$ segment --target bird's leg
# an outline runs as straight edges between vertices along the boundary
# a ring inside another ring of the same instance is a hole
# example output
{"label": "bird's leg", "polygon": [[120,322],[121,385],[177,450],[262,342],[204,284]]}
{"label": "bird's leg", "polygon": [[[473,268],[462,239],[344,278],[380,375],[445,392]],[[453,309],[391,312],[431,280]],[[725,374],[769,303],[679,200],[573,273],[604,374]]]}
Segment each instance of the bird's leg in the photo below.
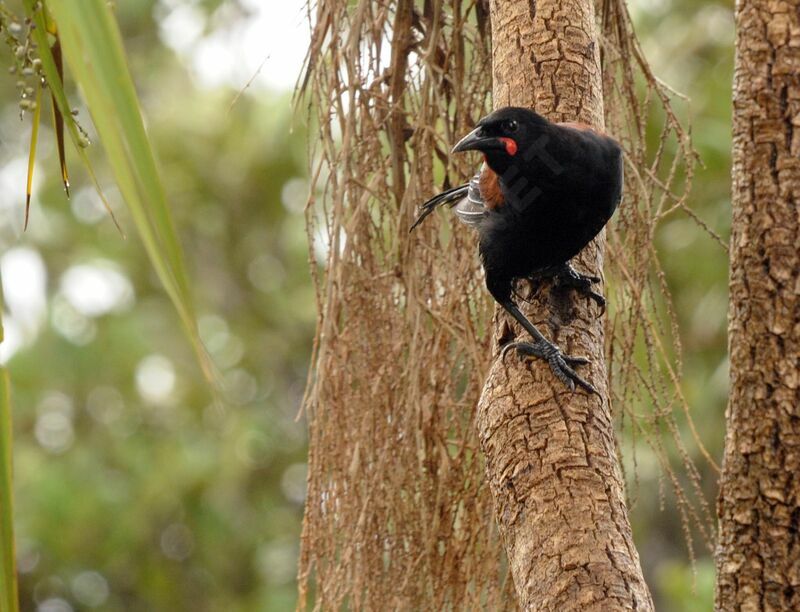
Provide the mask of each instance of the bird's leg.
{"label": "bird's leg", "polygon": [[502,360],[509,349],[515,348],[518,354],[525,357],[534,357],[546,360],[556,377],[564,383],[570,390],[574,391],[576,383],[591,393],[598,393],[592,385],[577,374],[573,368],[580,365],[588,364],[589,360],[583,357],[574,357],[562,354],[558,346],[547,340],[537,328],[528,320],[511,300],[507,299],[499,303],[503,308],[517,320],[520,324],[533,338],[535,342],[528,342],[518,341],[509,343],[504,346],[501,353]]}
{"label": "bird's leg", "polygon": [[557,286],[561,287],[572,288],[596,302],[601,310],[601,315],[605,312],[606,306],[606,299],[600,294],[594,291],[592,287],[593,284],[600,282],[600,278],[596,276],[586,275],[577,272],[569,262],[567,262],[553,269],[550,273],[554,279]]}

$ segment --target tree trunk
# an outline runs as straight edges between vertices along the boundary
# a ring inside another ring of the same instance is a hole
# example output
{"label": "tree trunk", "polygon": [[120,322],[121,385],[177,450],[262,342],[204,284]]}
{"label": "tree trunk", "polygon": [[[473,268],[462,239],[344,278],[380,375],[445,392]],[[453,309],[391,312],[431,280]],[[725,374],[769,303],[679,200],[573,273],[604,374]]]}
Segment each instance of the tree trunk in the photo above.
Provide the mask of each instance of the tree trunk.
{"label": "tree trunk", "polygon": [[717,608],[721,610],[800,610],[800,355],[800,220],[800,19],[800,3],[771,0],[740,0],[736,7],[737,51],[734,88],[733,205],[729,325],[731,372],[731,392],[727,415],[727,435],[719,501],[720,537],[717,555]]}
{"label": "tree trunk", "polygon": [[[546,295],[545,304],[526,306],[526,314],[569,354],[589,356],[593,364],[580,370],[601,394],[570,393],[543,362],[521,363],[513,353],[495,360],[479,404],[477,422],[496,513],[521,607],[527,610],[652,610],[652,601],[643,578],[627,514],[608,396],[603,324],[594,307],[574,296]],[[603,128],[602,83],[593,2],[584,0],[566,3],[555,0],[492,0],[494,106],[516,105],[532,107],[552,120],[578,120]],[[577,268],[593,275],[602,271],[603,234],[578,257]],[[513,333],[505,316],[498,312],[495,325],[496,347]]]}

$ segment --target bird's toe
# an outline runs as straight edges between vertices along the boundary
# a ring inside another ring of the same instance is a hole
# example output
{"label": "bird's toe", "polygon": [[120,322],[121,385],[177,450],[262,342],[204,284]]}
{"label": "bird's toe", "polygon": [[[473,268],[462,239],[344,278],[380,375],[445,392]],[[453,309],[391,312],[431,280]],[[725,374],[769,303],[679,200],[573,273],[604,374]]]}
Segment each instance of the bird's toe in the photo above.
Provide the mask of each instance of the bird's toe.
{"label": "bird's toe", "polygon": [[504,359],[509,350],[514,349],[521,358],[537,358],[545,360],[553,373],[570,391],[574,392],[577,385],[592,393],[597,393],[596,389],[573,369],[579,366],[590,364],[590,360],[584,357],[576,357],[562,354],[557,346],[549,342],[529,342],[517,341],[506,344],[501,351],[501,359]]}

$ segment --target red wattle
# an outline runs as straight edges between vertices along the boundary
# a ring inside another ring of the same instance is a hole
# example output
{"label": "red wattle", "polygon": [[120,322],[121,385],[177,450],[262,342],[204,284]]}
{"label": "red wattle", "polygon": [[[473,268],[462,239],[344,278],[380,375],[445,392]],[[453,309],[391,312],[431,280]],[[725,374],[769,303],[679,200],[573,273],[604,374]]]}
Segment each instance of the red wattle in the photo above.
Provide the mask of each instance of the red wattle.
{"label": "red wattle", "polygon": [[512,156],[516,155],[518,148],[516,141],[511,138],[505,137],[501,137],[500,139],[505,145],[506,151],[508,155]]}

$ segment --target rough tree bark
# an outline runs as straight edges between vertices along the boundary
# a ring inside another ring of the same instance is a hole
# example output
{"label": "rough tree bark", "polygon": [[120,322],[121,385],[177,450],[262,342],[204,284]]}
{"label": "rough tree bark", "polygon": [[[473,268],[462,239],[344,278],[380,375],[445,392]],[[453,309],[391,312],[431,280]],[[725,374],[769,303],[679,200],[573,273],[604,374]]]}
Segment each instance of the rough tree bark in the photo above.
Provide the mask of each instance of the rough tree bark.
{"label": "rough tree bark", "polygon": [[[627,514],[608,395],[603,325],[596,308],[571,295],[549,294],[527,307],[527,315],[569,354],[589,356],[593,364],[580,370],[599,390],[600,396],[569,392],[542,362],[522,364],[513,353],[495,360],[480,401],[477,419],[482,448],[487,461],[487,475],[521,607],[527,610],[652,610],[652,601],[643,577]],[[601,73],[592,0],[577,0],[567,3],[556,0],[492,0],[494,106],[529,106],[553,120],[579,120],[601,128],[604,122]],[[603,235],[580,255],[577,267],[594,275],[602,271]],[[510,328],[505,316],[497,313],[495,327],[496,346],[521,330]]]}
{"label": "rough tree bark", "polygon": [[723,471],[718,506],[720,536],[717,554],[717,608],[721,610],[800,610],[800,370],[800,128],[800,5],[799,1],[739,0],[736,7],[737,51],[734,84],[733,209],[729,325],[731,381]]}

